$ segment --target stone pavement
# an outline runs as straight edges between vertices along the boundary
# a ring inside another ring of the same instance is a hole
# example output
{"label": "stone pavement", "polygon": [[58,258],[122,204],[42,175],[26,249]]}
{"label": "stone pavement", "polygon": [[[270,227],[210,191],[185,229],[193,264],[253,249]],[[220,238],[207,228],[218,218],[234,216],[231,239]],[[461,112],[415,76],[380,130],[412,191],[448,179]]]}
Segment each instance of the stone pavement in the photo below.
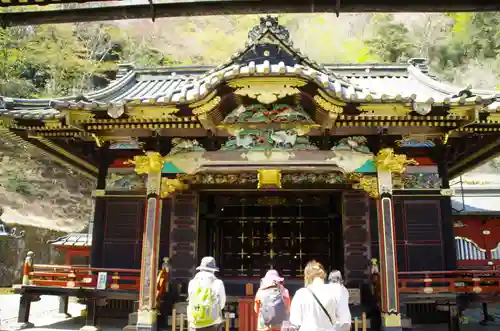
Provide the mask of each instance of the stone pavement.
{"label": "stone pavement", "polygon": [[[66,318],[57,315],[58,306],[59,302],[57,297],[53,296],[42,296],[40,301],[32,304],[30,320],[36,327],[25,330],[38,331],[76,331],[86,324],[82,317]],[[4,295],[0,295],[0,331],[7,331],[17,320],[17,314],[19,303],[19,295],[9,294]],[[495,316],[496,321],[487,326],[482,326],[477,323],[482,319],[481,309],[473,309],[466,311],[465,315],[469,320],[468,324],[461,325],[461,331],[496,331],[500,330],[500,306],[494,307],[489,307],[489,313]],[[101,331],[121,331],[126,324],[126,320],[102,320],[99,322]],[[420,326],[414,326],[413,330],[417,331],[447,331],[447,325],[424,325]],[[74,302],[70,302],[69,307],[69,313],[73,316],[79,316],[82,309],[85,306]]]}

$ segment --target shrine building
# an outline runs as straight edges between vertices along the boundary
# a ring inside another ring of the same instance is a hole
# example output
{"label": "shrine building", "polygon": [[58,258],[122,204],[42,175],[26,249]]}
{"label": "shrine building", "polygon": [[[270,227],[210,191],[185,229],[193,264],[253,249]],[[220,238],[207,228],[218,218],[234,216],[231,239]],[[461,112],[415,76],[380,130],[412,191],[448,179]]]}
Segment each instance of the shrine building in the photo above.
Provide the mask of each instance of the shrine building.
{"label": "shrine building", "polygon": [[[319,64],[294,47],[289,32],[273,17],[264,17],[248,34],[248,42],[226,62],[215,67],[195,66],[144,68],[120,64],[116,79],[105,88],[84,95],[47,99],[17,99],[6,96],[0,99],[0,134],[11,136],[21,144],[33,145],[51,158],[96,181],[91,239],[83,245],[90,248],[90,267],[61,266],[56,276],[35,265],[30,282],[15,288],[22,295],[19,322],[27,324],[31,297],[41,294],[76,296],[88,303],[88,324],[95,325],[97,315],[114,305],[136,312],[141,330],[156,329],[155,282],[163,257],[170,257],[170,279],[177,284],[182,295],[202,256],[214,255],[237,317],[242,299],[254,292],[268,268],[277,268],[292,293],[303,285],[303,269],[309,260],[318,260],[328,270],[337,269],[343,271],[348,288],[359,295],[353,305],[373,312],[371,319],[380,318],[383,330],[401,330],[404,319],[412,318],[413,305],[454,301],[459,293],[486,295],[499,291],[498,275],[486,261],[488,281],[484,282],[472,270],[457,269],[457,248],[451,199],[454,194],[449,181],[500,154],[500,92],[453,86],[431,75],[425,59],[415,58],[400,64]],[[373,291],[372,273],[379,274],[379,291]],[[460,289],[453,278],[468,279]]]}

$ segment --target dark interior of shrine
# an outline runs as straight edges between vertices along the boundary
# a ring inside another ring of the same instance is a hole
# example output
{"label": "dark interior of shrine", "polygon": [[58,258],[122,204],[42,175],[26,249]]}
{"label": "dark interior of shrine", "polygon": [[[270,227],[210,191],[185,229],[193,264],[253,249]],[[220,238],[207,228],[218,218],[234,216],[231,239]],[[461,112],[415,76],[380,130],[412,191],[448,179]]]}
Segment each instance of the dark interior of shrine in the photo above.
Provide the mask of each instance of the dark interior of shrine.
{"label": "dark interior of shrine", "polygon": [[235,191],[236,192],[207,192],[200,195],[199,234],[199,256],[213,255],[217,261],[221,278],[237,282],[246,281],[257,282],[271,268],[277,269],[285,279],[298,281],[302,284],[303,268],[309,260],[316,260],[322,263],[327,270],[336,269],[342,270],[343,262],[343,248],[340,192],[310,192],[306,191],[276,192]]}

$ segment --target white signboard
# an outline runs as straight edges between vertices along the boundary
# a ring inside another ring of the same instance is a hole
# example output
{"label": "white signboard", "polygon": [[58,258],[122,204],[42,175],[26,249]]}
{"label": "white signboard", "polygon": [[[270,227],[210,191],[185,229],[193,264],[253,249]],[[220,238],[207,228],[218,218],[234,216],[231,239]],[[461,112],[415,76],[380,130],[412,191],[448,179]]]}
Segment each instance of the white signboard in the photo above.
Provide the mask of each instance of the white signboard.
{"label": "white signboard", "polygon": [[98,273],[97,284],[97,290],[105,290],[107,285],[107,272],[100,272]]}
{"label": "white signboard", "polygon": [[348,289],[349,295],[349,304],[356,305],[362,304],[361,303],[361,290],[357,288],[350,288]]}

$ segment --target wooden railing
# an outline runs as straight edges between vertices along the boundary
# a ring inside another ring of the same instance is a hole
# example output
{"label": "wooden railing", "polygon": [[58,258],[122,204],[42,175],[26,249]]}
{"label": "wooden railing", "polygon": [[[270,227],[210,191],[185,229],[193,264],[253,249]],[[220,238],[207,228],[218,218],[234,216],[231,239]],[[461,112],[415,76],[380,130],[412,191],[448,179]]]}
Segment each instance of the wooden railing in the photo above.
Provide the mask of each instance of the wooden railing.
{"label": "wooden railing", "polygon": [[[400,293],[405,294],[470,293],[483,294],[491,294],[500,292],[500,270],[456,270],[454,271],[437,271],[399,272],[399,287]],[[29,274],[30,283],[33,285],[54,287],[83,288],[98,288],[98,273],[106,273],[106,281],[105,288],[111,290],[127,290],[138,291],[140,283],[140,269],[115,269],[82,267],[63,265],[34,265],[33,270]]]}
{"label": "wooden railing", "polygon": [[458,294],[468,293],[485,294],[492,294],[500,292],[500,270],[456,270],[454,271],[443,271],[399,272],[399,285],[400,293],[415,294],[457,293]]}
{"label": "wooden railing", "polygon": [[99,273],[106,273],[106,278],[105,289],[116,290],[139,290],[140,278],[140,270],[136,269],[111,269],[82,267],[63,265],[34,265],[33,270],[29,274],[29,280],[32,285],[56,287],[81,288],[97,288],[98,282],[98,277]]}

